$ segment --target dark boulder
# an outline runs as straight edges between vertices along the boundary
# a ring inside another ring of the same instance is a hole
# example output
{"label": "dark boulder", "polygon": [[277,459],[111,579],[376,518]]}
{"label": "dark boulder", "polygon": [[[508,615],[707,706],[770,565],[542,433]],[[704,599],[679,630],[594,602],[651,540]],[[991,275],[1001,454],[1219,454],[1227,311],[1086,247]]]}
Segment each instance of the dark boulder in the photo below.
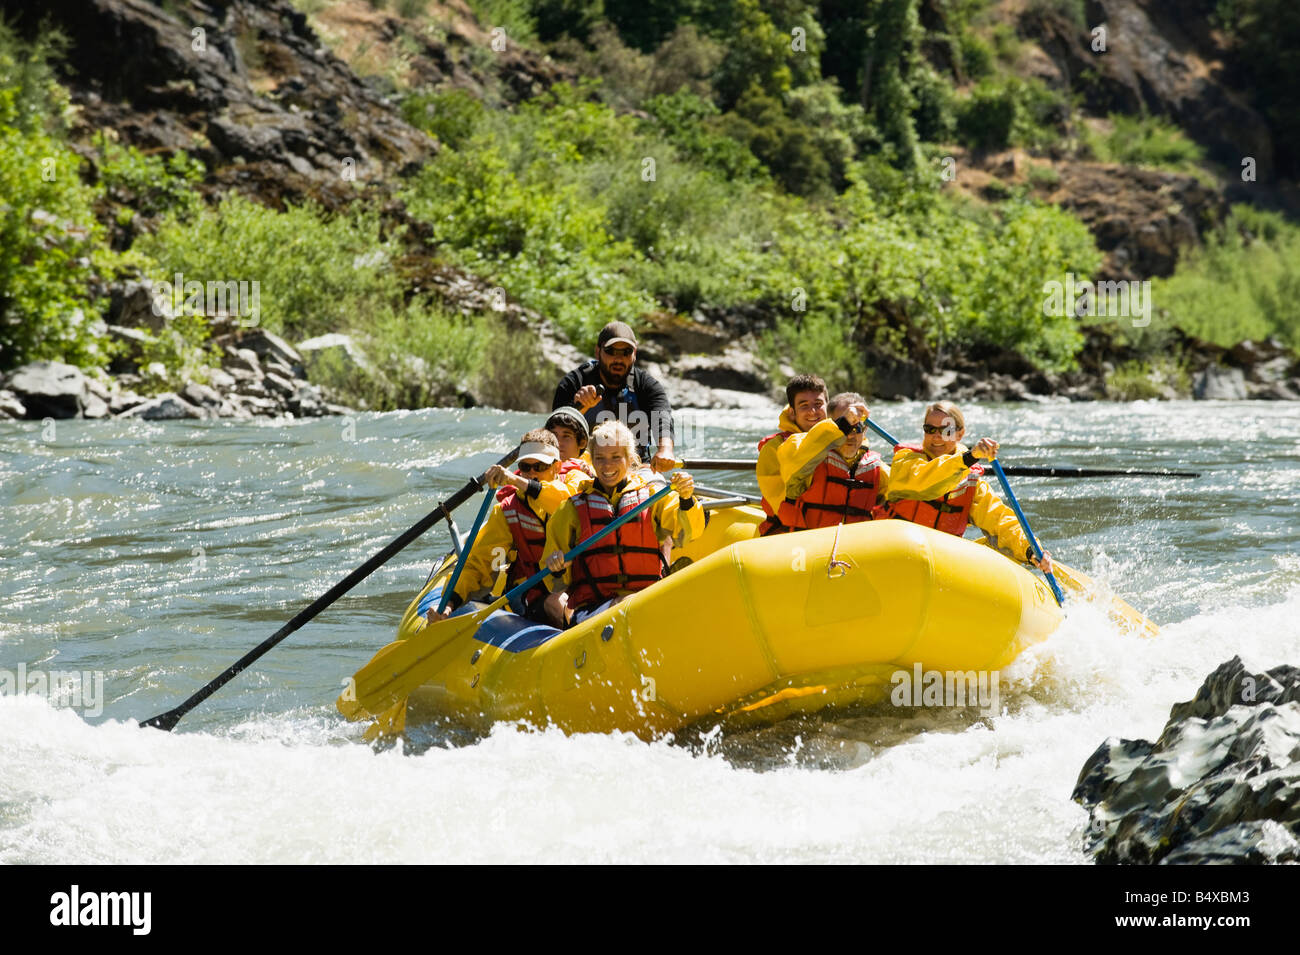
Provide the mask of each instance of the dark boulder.
{"label": "dark boulder", "polygon": [[1300,861],[1300,669],[1285,665],[1266,670],[1251,670],[1236,656],[1209,675],[1192,700],[1175,705],[1158,741],[1107,739],[1085,763],[1071,797],[1090,811],[1085,847],[1101,863],[1138,864],[1269,863]]}

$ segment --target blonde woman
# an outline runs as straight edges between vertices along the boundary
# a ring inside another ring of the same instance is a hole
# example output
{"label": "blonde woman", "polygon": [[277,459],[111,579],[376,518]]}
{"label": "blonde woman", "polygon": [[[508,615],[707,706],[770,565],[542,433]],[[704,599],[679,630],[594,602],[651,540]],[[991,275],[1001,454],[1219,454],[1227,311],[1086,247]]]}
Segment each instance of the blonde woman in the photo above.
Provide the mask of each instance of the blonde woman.
{"label": "blonde woman", "polygon": [[705,526],[702,509],[694,499],[693,477],[681,470],[671,476],[673,491],[577,557],[569,566],[562,555],[647,499],[657,490],[644,474],[635,471],[641,464],[630,429],[618,421],[607,421],[594,429],[589,446],[595,477],[582,481],[548,521],[546,532],[546,562],[553,575],[547,581],[552,593],[545,601],[546,614],[556,626],[569,626],[660,580],[668,571],[660,545],[669,538],[680,546],[702,534]]}
{"label": "blonde woman", "polygon": [[905,519],[962,537],[970,522],[996,541],[999,548],[1050,573],[1052,560],[1046,551],[1041,562],[1036,559],[1012,509],[1001,502],[985,482],[979,460],[992,461],[996,456],[1000,444],[991,438],[983,438],[971,449],[960,443],[965,434],[964,417],[958,406],[942,400],[926,407],[921,444],[895,446],[888,484],[887,505],[890,516]]}

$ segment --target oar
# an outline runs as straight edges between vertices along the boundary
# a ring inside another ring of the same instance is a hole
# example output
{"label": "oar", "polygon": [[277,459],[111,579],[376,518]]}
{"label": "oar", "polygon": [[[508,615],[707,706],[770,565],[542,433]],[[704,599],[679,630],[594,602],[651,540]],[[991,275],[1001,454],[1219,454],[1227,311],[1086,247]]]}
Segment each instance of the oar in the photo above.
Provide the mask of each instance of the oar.
{"label": "oar", "polygon": [[[443,663],[437,653],[460,638],[473,633],[495,612],[542,581],[551,572],[544,568],[497,599],[486,608],[471,614],[450,617],[427,626],[407,639],[391,643],[377,652],[374,658],[356,673],[350,686],[338,699],[336,704],[340,713],[352,721],[384,713],[400,703],[428,679]],[[665,486],[639,505],[617,518],[564,555],[565,562],[569,562],[595,543],[668,494],[673,488]]]}
{"label": "oar", "polygon": [[[1022,476],[1079,478],[1102,477],[1149,477],[1188,478],[1200,477],[1200,472],[1179,471],[1167,469],[1153,470],[1119,469],[1093,469],[1069,466],[1023,466],[1011,465],[1003,469],[1008,476]],[[735,459],[693,459],[679,462],[678,466],[696,470],[753,470],[756,464],[755,460]],[[886,440],[896,444],[885,432],[868,419],[868,423]]]}
{"label": "oar", "polygon": [[[1117,596],[1112,595],[1110,602],[1110,614],[1142,636],[1156,638],[1160,633],[1159,627],[1137,610]],[[1082,596],[1098,593],[1100,589],[1096,583],[1084,573],[1053,559],[1053,566],[1065,586]]]}
{"label": "oar", "polygon": [[469,534],[460,550],[457,563],[449,581],[442,592],[438,608],[439,615],[444,612],[451,596],[464,568],[485,516],[495,497],[495,489],[489,486],[485,491],[484,497],[470,530]]}
{"label": "oar", "polygon": [[[210,696],[286,637],[301,627],[346,593],[443,518],[449,519],[453,510],[468,499],[482,486],[483,476],[470,479],[467,484],[401,535],[300,612],[271,636],[250,651],[181,704],[140,724],[169,731],[191,710]],[[513,462],[519,451],[517,446],[496,463],[504,468]]]}
{"label": "oar", "polygon": [[[1029,540],[1032,548],[1038,559],[1042,561],[1042,552],[1023,512],[1011,489],[999,462],[994,459],[991,463],[994,469],[1024,532]],[[1059,585],[1051,572],[1044,572],[1058,605],[1064,605],[1064,596]],[[867,417],[866,424],[893,446],[898,446],[897,440],[880,426]]]}
{"label": "oar", "polygon": [[756,460],[736,459],[691,459],[677,462],[677,466],[695,470],[753,470],[756,464]]}
{"label": "oar", "polygon": [[1156,470],[1114,469],[1092,469],[1077,467],[1045,466],[1013,466],[1004,466],[1003,471],[1009,476],[1027,476],[1081,478],[1104,477],[1146,477],[1195,478],[1200,476],[1199,472],[1178,471],[1166,469]]}
{"label": "oar", "polygon": [[[1000,463],[994,457],[990,463],[1010,503],[1024,532],[1030,543],[1032,550],[1040,562],[1043,558],[1043,552],[1011,488]],[[1059,584],[1051,570],[1043,572],[1059,605],[1063,605],[1064,597]]]}

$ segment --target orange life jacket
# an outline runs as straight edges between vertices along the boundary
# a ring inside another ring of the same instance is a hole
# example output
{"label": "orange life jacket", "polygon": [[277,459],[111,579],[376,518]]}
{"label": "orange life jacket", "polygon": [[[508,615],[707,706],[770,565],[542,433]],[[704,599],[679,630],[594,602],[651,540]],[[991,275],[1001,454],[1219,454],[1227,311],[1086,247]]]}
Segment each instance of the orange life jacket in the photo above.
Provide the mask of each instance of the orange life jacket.
{"label": "orange life jacket", "polygon": [[[516,556],[507,570],[507,588],[512,587],[538,572],[545,545],[545,521],[537,515],[513,486],[508,485],[498,490],[497,497],[513,541]],[[544,599],[548,592],[543,582],[523,595],[524,605],[531,605],[535,600]]]}
{"label": "orange life jacket", "polygon": [[593,472],[589,468],[580,458],[572,458],[561,462],[558,473],[558,477],[562,478],[567,474],[573,471],[579,471],[589,476],[594,476]]}
{"label": "orange life jacket", "polygon": [[[928,501],[912,500],[894,500],[887,505],[889,516],[907,520],[958,536],[963,536],[968,524],[979,481],[984,473],[983,467],[977,464],[970,467],[967,475],[957,487],[940,498]],[[895,450],[902,449],[924,453],[922,448],[912,445],[897,445]]]}
{"label": "orange life jacket", "polygon": [[801,528],[813,528],[833,526],[840,523],[853,523],[872,519],[877,504],[882,476],[880,455],[873,451],[865,451],[855,467],[851,468],[838,453],[829,452],[815,470],[809,487],[797,500]]}
{"label": "orange life jacket", "polygon": [[[767,517],[758,527],[758,537],[788,532],[797,527],[800,515],[795,502],[788,499],[781,502],[775,513],[765,497],[761,501],[762,508]],[[758,443],[758,450],[761,452],[765,444],[775,439],[786,440],[796,432],[778,431],[761,439]]]}
{"label": "orange life jacket", "polygon": [[[656,532],[652,509],[648,508],[575,558],[571,568],[571,584],[568,589],[570,608],[579,609],[598,604],[622,591],[639,591],[661,579],[668,571]],[[594,488],[569,497],[579,517],[579,540],[585,540],[622,515],[644,502],[654,493],[654,488],[643,485],[619,495],[616,508]]]}

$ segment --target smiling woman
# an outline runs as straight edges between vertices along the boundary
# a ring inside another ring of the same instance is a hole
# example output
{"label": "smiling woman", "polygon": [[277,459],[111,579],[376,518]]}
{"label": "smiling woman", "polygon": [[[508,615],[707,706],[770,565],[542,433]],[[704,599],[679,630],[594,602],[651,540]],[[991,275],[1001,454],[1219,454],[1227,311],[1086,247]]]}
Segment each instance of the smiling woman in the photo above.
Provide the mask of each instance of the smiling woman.
{"label": "smiling woman", "polygon": [[668,538],[678,547],[704,534],[705,525],[702,509],[695,505],[693,479],[683,471],[672,476],[673,492],[600,544],[592,547],[570,566],[564,559],[564,554],[614,520],[638,506],[653,493],[653,486],[641,472],[632,470],[640,463],[629,428],[612,420],[597,427],[591,437],[592,464],[597,476],[581,483],[548,523],[545,548],[552,592],[546,601],[547,614],[558,627],[577,622],[660,580],[668,571],[661,543]]}

